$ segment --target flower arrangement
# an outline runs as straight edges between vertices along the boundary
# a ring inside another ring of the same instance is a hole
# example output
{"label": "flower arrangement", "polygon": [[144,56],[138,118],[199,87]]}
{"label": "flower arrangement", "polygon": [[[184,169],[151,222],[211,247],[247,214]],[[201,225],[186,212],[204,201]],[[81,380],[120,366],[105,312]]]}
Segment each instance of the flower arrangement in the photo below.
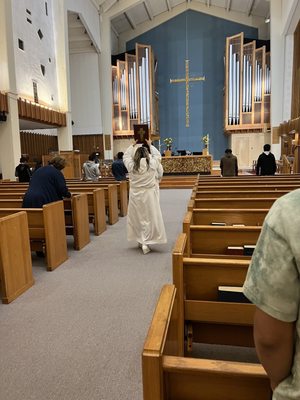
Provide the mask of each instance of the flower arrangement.
{"label": "flower arrangement", "polygon": [[207,147],[209,143],[209,134],[206,134],[206,135],[202,137],[202,140],[205,146]]}
{"label": "flower arrangement", "polygon": [[168,147],[171,146],[172,142],[173,144],[173,139],[170,137],[168,137],[163,140],[164,142]]}

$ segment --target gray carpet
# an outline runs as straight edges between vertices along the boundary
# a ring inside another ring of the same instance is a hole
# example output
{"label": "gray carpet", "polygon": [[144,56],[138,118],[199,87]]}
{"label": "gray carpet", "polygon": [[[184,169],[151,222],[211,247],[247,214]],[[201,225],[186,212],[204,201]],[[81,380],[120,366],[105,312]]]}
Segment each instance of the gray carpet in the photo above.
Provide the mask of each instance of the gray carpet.
{"label": "gray carpet", "polygon": [[128,243],[126,239],[126,218],[122,218],[99,237],[91,236],[91,243],[79,252],[74,251],[69,242],[69,260],[53,272],[47,272],[42,259],[34,259],[34,269],[35,285],[28,291],[9,305],[0,305],[0,400],[142,400],[141,352],[155,305],[162,285],[171,282],[171,251],[177,236],[182,230],[182,222],[191,190],[161,190],[161,203],[169,244],[152,246],[153,251],[145,256],[135,243]]}

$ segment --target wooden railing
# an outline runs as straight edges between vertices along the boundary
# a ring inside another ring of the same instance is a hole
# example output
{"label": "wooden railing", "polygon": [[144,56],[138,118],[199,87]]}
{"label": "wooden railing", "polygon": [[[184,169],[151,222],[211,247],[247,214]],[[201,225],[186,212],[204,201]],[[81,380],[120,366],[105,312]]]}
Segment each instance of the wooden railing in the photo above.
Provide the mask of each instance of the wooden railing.
{"label": "wooden railing", "polygon": [[61,112],[50,109],[39,104],[19,97],[18,101],[18,105],[19,117],[23,119],[27,119],[33,121],[42,122],[51,125],[62,126],[66,126],[66,114]]}

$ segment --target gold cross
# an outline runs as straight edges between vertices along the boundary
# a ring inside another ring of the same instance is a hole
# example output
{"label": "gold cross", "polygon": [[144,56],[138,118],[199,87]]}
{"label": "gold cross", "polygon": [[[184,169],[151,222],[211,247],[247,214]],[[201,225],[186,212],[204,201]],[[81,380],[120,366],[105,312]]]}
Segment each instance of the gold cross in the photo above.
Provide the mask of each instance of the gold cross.
{"label": "gold cross", "polygon": [[201,81],[205,81],[205,76],[199,77],[190,78],[189,75],[189,60],[185,60],[185,78],[177,79],[170,79],[170,83],[180,83],[185,82],[186,102],[186,127],[189,127],[190,120],[189,107],[189,83],[192,82]]}
{"label": "gold cross", "polygon": [[140,140],[143,141],[144,141],[145,131],[143,128],[139,128],[141,129],[138,131],[139,137],[140,135]]}

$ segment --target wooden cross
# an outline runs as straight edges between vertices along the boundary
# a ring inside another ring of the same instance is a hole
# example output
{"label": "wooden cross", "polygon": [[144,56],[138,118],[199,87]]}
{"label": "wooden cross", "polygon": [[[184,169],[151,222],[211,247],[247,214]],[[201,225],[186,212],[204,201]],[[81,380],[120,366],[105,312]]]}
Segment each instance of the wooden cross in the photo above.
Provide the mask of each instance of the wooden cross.
{"label": "wooden cross", "polygon": [[186,102],[186,127],[189,127],[190,122],[189,103],[189,82],[205,81],[205,76],[199,77],[190,78],[189,73],[189,60],[185,60],[185,78],[177,79],[170,79],[170,83],[180,83],[185,82]]}

